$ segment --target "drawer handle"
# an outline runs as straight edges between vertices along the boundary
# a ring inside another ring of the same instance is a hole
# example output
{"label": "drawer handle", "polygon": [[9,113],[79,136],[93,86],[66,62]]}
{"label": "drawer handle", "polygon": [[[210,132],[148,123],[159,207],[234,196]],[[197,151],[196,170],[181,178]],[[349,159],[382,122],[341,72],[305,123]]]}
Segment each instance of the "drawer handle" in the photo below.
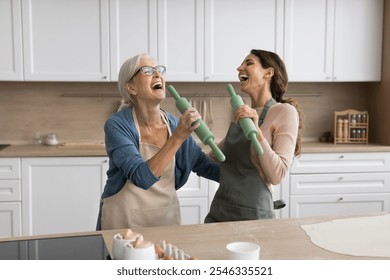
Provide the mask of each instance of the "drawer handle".
{"label": "drawer handle", "polygon": [[338,181],[342,181],[344,178],[343,177],[339,177],[338,180]]}
{"label": "drawer handle", "polygon": [[343,201],[343,197],[339,197],[341,198],[338,198],[338,201]]}
{"label": "drawer handle", "polygon": [[343,159],[344,157],[344,155],[342,155],[338,158]]}

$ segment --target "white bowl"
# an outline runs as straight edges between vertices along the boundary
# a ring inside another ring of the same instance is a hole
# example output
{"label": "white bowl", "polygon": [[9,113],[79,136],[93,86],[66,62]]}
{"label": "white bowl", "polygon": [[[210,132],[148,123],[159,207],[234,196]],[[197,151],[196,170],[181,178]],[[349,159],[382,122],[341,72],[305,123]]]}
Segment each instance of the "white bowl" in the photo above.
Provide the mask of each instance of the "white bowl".
{"label": "white bowl", "polygon": [[228,251],[228,259],[233,260],[258,260],[260,256],[260,247],[258,244],[250,242],[234,242],[233,243],[229,243],[226,247]]}

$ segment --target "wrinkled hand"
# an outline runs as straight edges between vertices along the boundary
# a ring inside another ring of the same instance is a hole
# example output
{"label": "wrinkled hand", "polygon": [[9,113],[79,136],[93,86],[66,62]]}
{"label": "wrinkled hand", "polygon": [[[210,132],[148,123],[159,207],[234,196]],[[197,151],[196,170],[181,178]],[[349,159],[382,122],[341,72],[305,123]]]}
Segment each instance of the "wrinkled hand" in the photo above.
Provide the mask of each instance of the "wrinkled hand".
{"label": "wrinkled hand", "polygon": [[179,123],[174,132],[174,135],[184,141],[184,140],[188,138],[191,133],[200,126],[199,122],[195,124],[193,123],[196,121],[200,119],[201,119],[201,117],[197,110],[194,108],[188,108],[182,115],[179,120]]}

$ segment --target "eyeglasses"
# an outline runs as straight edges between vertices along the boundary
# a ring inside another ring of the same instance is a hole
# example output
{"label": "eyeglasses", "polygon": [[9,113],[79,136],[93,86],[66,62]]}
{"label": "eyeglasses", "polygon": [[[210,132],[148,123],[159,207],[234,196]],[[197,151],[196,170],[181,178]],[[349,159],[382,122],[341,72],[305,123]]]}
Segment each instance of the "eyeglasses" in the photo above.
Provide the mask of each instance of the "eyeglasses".
{"label": "eyeglasses", "polygon": [[142,71],[145,75],[150,76],[155,72],[153,71],[155,71],[161,75],[164,75],[166,72],[166,67],[161,65],[158,65],[154,67],[152,66],[144,66],[140,67],[128,81],[132,80],[138,73]]}

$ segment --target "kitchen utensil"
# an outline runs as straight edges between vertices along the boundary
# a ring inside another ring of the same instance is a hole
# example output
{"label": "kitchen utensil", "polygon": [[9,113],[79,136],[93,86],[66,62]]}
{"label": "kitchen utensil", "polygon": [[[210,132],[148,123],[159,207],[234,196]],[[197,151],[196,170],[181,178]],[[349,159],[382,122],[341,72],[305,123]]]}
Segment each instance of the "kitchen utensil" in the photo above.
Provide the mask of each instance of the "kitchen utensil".
{"label": "kitchen utensil", "polygon": [[[226,158],[225,156],[219,148],[215,143],[214,141],[215,137],[205,124],[201,118],[194,123],[200,123],[200,125],[195,131],[199,138],[202,142],[204,144],[209,145],[212,151],[219,161],[223,162]],[[184,113],[187,109],[192,107],[191,106],[189,102],[188,102],[186,98],[182,98],[177,92],[171,84],[167,88],[171,95],[175,98],[176,102],[176,106],[181,113]]]}
{"label": "kitchen utensil", "polygon": [[45,140],[45,144],[48,145],[54,145],[54,146],[59,144],[57,136],[55,133],[50,133],[52,134],[48,134]]}
{"label": "kitchen utensil", "polygon": [[[247,139],[251,141],[254,146],[256,152],[260,157],[263,153],[263,150],[257,138],[258,134],[258,132],[253,122],[250,118],[244,118],[239,120],[239,122],[242,129]],[[231,97],[230,102],[232,106],[235,110],[239,108],[240,106],[244,105],[244,103],[241,97],[235,93],[235,91],[232,85],[228,83],[227,88],[227,89]]]}

